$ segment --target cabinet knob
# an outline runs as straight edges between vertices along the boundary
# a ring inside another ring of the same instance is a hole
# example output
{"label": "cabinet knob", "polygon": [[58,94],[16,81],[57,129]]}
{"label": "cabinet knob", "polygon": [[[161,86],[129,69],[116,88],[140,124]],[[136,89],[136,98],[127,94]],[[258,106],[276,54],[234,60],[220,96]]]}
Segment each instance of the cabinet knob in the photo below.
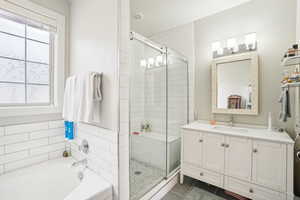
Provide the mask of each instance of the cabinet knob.
{"label": "cabinet knob", "polygon": [[222,142],[221,147],[225,147],[226,146],[224,142],[223,144]]}
{"label": "cabinet knob", "polygon": [[253,153],[257,153],[258,151],[259,150],[255,149],[254,148]]}
{"label": "cabinet knob", "polygon": [[201,172],[200,175],[201,176],[205,175]]}
{"label": "cabinet knob", "polygon": [[226,144],[225,147],[228,148],[231,146],[228,144]]}
{"label": "cabinet knob", "polygon": [[199,143],[202,143],[203,141],[203,139],[201,139],[200,138]]}
{"label": "cabinet knob", "polygon": [[254,193],[253,189],[250,189],[249,191],[250,193]]}

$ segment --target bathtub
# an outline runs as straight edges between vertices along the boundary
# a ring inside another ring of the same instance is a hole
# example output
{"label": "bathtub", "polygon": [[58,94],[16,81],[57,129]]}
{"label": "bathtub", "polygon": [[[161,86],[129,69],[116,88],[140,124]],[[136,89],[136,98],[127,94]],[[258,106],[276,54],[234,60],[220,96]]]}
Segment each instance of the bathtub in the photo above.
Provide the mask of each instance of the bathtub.
{"label": "bathtub", "polygon": [[36,165],[9,173],[0,176],[0,199],[3,200],[112,200],[112,186],[89,169],[84,170],[84,177],[81,182],[77,176],[79,169],[71,166],[74,161],[72,158],[59,158],[61,159],[52,160]]}
{"label": "bathtub", "polygon": [[[165,170],[166,166],[166,158],[167,160],[167,171],[168,173],[172,171],[177,168],[180,164],[180,157],[181,141],[179,136],[169,135],[167,139],[166,136],[167,135],[153,132],[147,132],[143,133],[138,134],[140,135],[131,134],[131,158],[138,161],[142,162],[146,164],[160,169]],[[167,145],[167,158],[166,157],[166,143]]]}

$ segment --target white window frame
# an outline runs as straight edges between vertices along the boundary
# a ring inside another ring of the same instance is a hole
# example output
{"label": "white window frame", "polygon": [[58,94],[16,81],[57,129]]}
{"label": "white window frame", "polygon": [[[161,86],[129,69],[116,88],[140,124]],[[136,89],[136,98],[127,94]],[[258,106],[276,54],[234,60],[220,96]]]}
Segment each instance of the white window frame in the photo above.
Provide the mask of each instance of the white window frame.
{"label": "white window frame", "polygon": [[29,115],[50,114],[61,113],[63,104],[64,85],[65,77],[65,39],[66,27],[65,16],[53,11],[38,5],[30,1],[26,0],[0,0],[0,8],[7,11],[44,24],[50,25],[56,28],[56,36],[54,44],[53,54],[52,75],[51,88],[52,92],[51,103],[50,105],[43,105],[15,106],[0,106],[0,117],[5,117],[20,116]]}

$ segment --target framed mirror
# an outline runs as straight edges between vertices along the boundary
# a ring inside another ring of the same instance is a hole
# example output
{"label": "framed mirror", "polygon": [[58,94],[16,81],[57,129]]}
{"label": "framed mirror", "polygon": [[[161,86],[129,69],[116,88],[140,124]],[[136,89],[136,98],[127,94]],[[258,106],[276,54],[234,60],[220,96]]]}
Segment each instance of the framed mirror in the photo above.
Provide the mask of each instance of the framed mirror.
{"label": "framed mirror", "polygon": [[229,114],[258,115],[258,83],[259,75],[258,56],[257,52],[250,52],[241,54],[229,56],[218,58],[213,60],[212,67],[212,113]]}

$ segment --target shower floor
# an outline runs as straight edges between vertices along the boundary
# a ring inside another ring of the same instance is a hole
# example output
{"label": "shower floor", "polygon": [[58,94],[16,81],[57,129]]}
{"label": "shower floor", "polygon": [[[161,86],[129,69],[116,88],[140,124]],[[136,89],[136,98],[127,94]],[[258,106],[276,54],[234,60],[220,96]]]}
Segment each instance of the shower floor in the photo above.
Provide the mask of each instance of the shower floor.
{"label": "shower floor", "polygon": [[135,200],[139,199],[153,187],[162,180],[165,175],[165,171],[163,170],[149,165],[135,160],[131,160],[130,167],[130,192],[131,200]]}

